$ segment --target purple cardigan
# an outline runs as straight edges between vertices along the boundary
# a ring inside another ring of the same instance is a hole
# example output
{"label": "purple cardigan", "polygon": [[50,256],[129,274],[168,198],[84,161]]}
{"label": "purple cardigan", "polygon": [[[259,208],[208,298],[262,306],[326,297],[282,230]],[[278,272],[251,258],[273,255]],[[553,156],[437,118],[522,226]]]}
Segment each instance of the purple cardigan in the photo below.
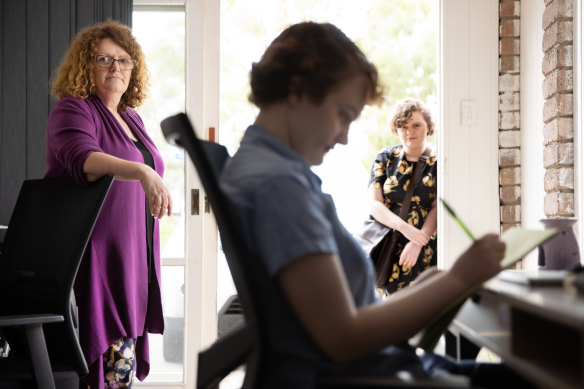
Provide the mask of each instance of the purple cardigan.
{"label": "purple cardigan", "polygon": [[[149,294],[145,225],[145,195],[139,181],[121,181],[115,180],[105,201],[79,269],[74,288],[80,316],[80,342],[91,373],[84,379],[93,388],[103,387],[102,354],[121,336],[138,338],[136,345],[136,376],[142,381],[149,372],[149,350],[147,333],[162,333],[164,328],[160,287],[160,247],[158,221],[155,222],[153,238],[154,264],[156,276],[152,281]],[[66,97],[57,102],[49,116],[47,126],[47,169],[44,177],[57,177],[70,176],[82,184],[87,182],[82,166],[91,152],[103,152],[126,160],[144,162],[142,155],[112,114],[98,97],[85,99]],[[132,108],[122,115],[135,134],[149,150],[153,157],[156,172],[162,177],[164,168],[162,159],[156,147],[148,135],[138,114]]]}

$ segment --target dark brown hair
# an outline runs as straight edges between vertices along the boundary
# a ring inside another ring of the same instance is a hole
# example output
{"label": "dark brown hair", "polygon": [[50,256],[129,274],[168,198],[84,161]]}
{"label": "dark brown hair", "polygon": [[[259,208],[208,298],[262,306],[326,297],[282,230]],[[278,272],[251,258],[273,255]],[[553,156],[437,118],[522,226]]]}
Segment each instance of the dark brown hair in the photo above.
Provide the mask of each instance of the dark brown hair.
{"label": "dark brown hair", "polygon": [[405,99],[396,103],[393,108],[393,112],[390,123],[391,132],[395,135],[397,135],[397,130],[401,127],[410,119],[413,112],[421,112],[428,127],[428,136],[433,135],[435,131],[435,125],[432,120],[430,111],[421,101],[414,99]]}
{"label": "dark brown hair", "polygon": [[382,91],[378,81],[377,69],[354,43],[339,29],[334,25],[327,23],[304,22],[287,27],[269,46],[259,62],[253,64],[250,74],[251,93],[249,97],[251,102],[260,107],[284,100],[292,94],[300,95],[305,94],[317,104],[321,103],[325,96],[342,82],[355,75],[364,74],[368,81],[367,103],[377,103],[381,101]]}
{"label": "dark brown hair", "polygon": [[95,64],[94,57],[97,53],[97,49],[101,41],[105,38],[109,38],[126,51],[137,62],[132,72],[128,87],[122,97],[118,108],[122,111],[139,106],[147,96],[148,90],[149,75],[144,56],[140,46],[132,34],[130,28],[118,22],[109,20],[86,28],[79,32],[72,42],[56,72],[52,82],[52,93],[55,97],[60,98],[71,96],[85,99],[96,94],[93,70]]}

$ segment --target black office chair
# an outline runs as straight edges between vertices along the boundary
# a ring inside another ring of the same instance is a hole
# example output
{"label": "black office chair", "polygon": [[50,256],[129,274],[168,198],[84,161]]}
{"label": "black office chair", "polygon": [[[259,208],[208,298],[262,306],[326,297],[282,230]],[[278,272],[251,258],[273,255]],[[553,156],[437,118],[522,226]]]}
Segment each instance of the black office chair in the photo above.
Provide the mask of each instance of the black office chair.
{"label": "black office chair", "polygon": [[113,180],[113,176],[107,176],[84,187],[69,178],[38,179],[24,181],[9,223],[0,255],[0,330],[9,343],[10,350],[7,357],[0,358],[0,388],[79,388],[79,377],[87,374],[88,368],[78,341],[76,309],[72,288],[80,262],[100,211]]}
{"label": "black office chair", "polygon": [[[184,148],[194,163],[215,215],[225,256],[233,278],[245,319],[244,324],[218,340],[208,348],[199,353],[197,388],[215,388],[221,380],[244,363],[246,371],[242,389],[261,387],[262,373],[268,353],[267,317],[262,306],[256,303],[261,299],[253,281],[258,267],[254,260],[255,254],[246,244],[240,229],[230,211],[230,203],[220,188],[217,178],[229,156],[225,146],[199,139],[185,114],[177,114],[162,121],[161,125],[163,133],[168,142]],[[468,378],[460,376],[427,379],[413,378],[405,372],[392,376],[353,374],[324,374],[318,377],[317,388],[361,389],[372,388],[470,388]]]}
{"label": "black office chair", "polygon": [[180,114],[164,120],[161,124],[164,135],[168,142],[184,148],[194,162],[212,208],[220,231],[222,245],[244,313],[245,323],[220,339],[207,349],[200,352],[198,360],[197,388],[214,388],[228,374],[243,364],[246,366],[246,374],[244,379],[243,388],[254,388],[259,387],[260,373],[266,353],[262,335],[267,333],[265,322],[259,319],[265,317],[260,306],[254,302],[259,301],[258,291],[247,281],[253,279],[252,269],[253,255],[245,243],[240,231],[235,224],[229,210],[229,203],[220,189],[216,178],[229,156],[225,147],[211,142],[199,141],[186,115]]}

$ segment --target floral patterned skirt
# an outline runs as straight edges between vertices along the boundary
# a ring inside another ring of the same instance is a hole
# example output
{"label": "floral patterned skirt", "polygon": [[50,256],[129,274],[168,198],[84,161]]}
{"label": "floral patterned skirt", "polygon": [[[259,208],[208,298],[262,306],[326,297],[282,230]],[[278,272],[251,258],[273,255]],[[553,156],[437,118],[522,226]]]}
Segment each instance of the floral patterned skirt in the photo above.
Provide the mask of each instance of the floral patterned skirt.
{"label": "floral patterned skirt", "polygon": [[399,259],[402,251],[405,245],[408,241],[404,239],[398,240],[393,258],[391,260],[391,271],[388,279],[384,287],[376,289],[378,293],[382,298],[387,298],[392,294],[406,287],[415,283],[415,279],[426,269],[437,264],[437,247],[435,235],[427,245],[421,249],[417,262],[413,267],[407,268],[399,265]]}
{"label": "floral patterned skirt", "polygon": [[134,352],[136,339],[132,338],[122,337],[107,350],[103,357],[103,362],[105,377],[104,387],[107,389],[126,388],[131,388],[135,374],[136,369]]}

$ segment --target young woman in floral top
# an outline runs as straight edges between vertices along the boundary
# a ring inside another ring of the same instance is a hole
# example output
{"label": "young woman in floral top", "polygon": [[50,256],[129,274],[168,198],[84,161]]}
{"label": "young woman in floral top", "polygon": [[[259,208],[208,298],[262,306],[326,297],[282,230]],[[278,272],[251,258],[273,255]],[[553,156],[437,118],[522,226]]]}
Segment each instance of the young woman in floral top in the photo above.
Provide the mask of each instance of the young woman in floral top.
{"label": "young woman in floral top", "polygon": [[406,191],[420,157],[428,147],[427,137],[434,133],[434,125],[429,110],[419,100],[407,99],[396,103],[390,124],[391,130],[401,141],[400,145],[384,148],[376,157],[371,169],[370,189],[372,194],[372,202],[370,213],[377,221],[397,231],[398,239],[396,248],[391,259],[391,271],[386,283],[380,292],[385,297],[413,283],[417,276],[429,267],[436,265],[437,243],[436,229],[437,221],[436,196],[437,190],[437,165],[435,152],[431,151],[422,169],[414,190],[406,219],[402,219],[399,215]]}

